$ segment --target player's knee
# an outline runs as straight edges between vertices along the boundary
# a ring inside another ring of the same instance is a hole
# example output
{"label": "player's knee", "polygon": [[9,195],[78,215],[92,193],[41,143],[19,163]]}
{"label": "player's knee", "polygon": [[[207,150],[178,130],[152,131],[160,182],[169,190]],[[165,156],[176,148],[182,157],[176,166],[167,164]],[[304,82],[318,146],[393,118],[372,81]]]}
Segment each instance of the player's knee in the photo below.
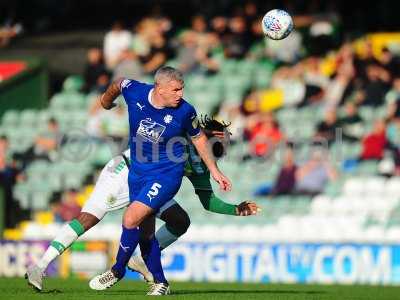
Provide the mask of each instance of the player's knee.
{"label": "player's knee", "polygon": [[139,225],[139,223],[135,217],[136,216],[134,216],[130,214],[125,214],[123,218],[123,226],[129,229],[140,226]]}
{"label": "player's knee", "polygon": [[189,216],[185,213],[181,215],[175,219],[173,224],[169,224],[170,227],[171,225],[174,229],[175,235],[176,233],[179,237],[180,236],[186,233],[190,225],[190,220]]}
{"label": "player's knee", "polygon": [[85,231],[89,230],[91,228],[96,225],[99,221],[99,219],[93,215],[89,213],[83,212],[81,212],[76,219],[81,224]]}

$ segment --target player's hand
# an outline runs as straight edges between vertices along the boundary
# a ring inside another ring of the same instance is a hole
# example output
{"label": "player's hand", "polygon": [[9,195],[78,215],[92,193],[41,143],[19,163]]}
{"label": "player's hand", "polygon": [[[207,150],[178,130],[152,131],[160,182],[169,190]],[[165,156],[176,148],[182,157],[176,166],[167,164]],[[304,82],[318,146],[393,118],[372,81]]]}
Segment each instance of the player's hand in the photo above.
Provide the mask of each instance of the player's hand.
{"label": "player's hand", "polygon": [[224,175],[220,172],[216,172],[218,173],[213,173],[212,176],[214,179],[219,185],[221,190],[226,191],[230,191],[231,189],[231,183],[229,179]]}
{"label": "player's hand", "polygon": [[256,215],[257,213],[257,212],[261,211],[261,209],[255,202],[249,201],[245,201],[236,206],[236,211],[237,215],[241,216],[245,216]]}

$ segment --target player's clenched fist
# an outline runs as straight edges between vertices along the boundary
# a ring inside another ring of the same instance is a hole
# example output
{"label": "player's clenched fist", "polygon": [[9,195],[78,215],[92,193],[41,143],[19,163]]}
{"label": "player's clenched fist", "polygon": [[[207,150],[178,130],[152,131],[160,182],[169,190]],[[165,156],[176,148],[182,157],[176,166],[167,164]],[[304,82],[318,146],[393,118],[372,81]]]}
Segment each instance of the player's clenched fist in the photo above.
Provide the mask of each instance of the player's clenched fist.
{"label": "player's clenched fist", "polygon": [[256,203],[249,201],[245,201],[236,206],[236,211],[237,215],[241,216],[245,216],[256,215],[257,213],[257,212],[261,211],[261,209]]}

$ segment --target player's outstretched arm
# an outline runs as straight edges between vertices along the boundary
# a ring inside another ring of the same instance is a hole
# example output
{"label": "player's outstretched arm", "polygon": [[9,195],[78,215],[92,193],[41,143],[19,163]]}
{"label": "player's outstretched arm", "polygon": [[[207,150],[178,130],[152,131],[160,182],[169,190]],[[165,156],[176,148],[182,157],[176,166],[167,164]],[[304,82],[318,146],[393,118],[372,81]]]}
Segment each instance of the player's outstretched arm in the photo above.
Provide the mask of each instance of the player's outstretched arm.
{"label": "player's outstretched arm", "polygon": [[103,108],[109,110],[116,106],[114,102],[116,99],[121,93],[120,86],[123,79],[117,79],[111,83],[107,89],[102,95],[100,99],[101,104]]}
{"label": "player's outstretched arm", "polygon": [[209,150],[207,138],[204,133],[199,133],[201,134],[193,138],[192,137],[192,142],[201,158],[206,165],[215,181],[219,184],[221,189],[228,192],[231,188],[231,183],[229,179],[219,170],[215,160]]}
{"label": "player's outstretched arm", "polygon": [[218,197],[210,190],[196,190],[196,194],[197,194],[202,204],[205,209],[211,212],[228,215],[241,216],[248,216],[257,214],[261,210],[256,203],[248,201],[244,201],[238,205],[234,205],[226,202]]}

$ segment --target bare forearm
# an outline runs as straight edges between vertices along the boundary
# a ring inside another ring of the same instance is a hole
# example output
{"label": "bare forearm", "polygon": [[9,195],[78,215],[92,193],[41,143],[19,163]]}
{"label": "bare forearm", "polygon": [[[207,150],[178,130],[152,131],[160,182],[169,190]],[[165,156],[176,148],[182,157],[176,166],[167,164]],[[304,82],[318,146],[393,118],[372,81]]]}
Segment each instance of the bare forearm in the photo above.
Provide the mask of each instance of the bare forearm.
{"label": "bare forearm", "polygon": [[100,99],[101,104],[103,108],[108,110],[112,108],[114,105],[113,103],[117,97],[121,94],[120,87],[120,86],[122,79],[118,79],[110,84],[110,85],[107,89],[103,94]]}
{"label": "bare forearm", "polygon": [[206,137],[204,133],[200,133],[202,134],[198,137],[192,140],[193,145],[195,146],[198,153],[205,164],[210,171],[211,173],[217,170],[218,170],[218,168],[214,159],[212,155],[209,150],[207,137]]}

